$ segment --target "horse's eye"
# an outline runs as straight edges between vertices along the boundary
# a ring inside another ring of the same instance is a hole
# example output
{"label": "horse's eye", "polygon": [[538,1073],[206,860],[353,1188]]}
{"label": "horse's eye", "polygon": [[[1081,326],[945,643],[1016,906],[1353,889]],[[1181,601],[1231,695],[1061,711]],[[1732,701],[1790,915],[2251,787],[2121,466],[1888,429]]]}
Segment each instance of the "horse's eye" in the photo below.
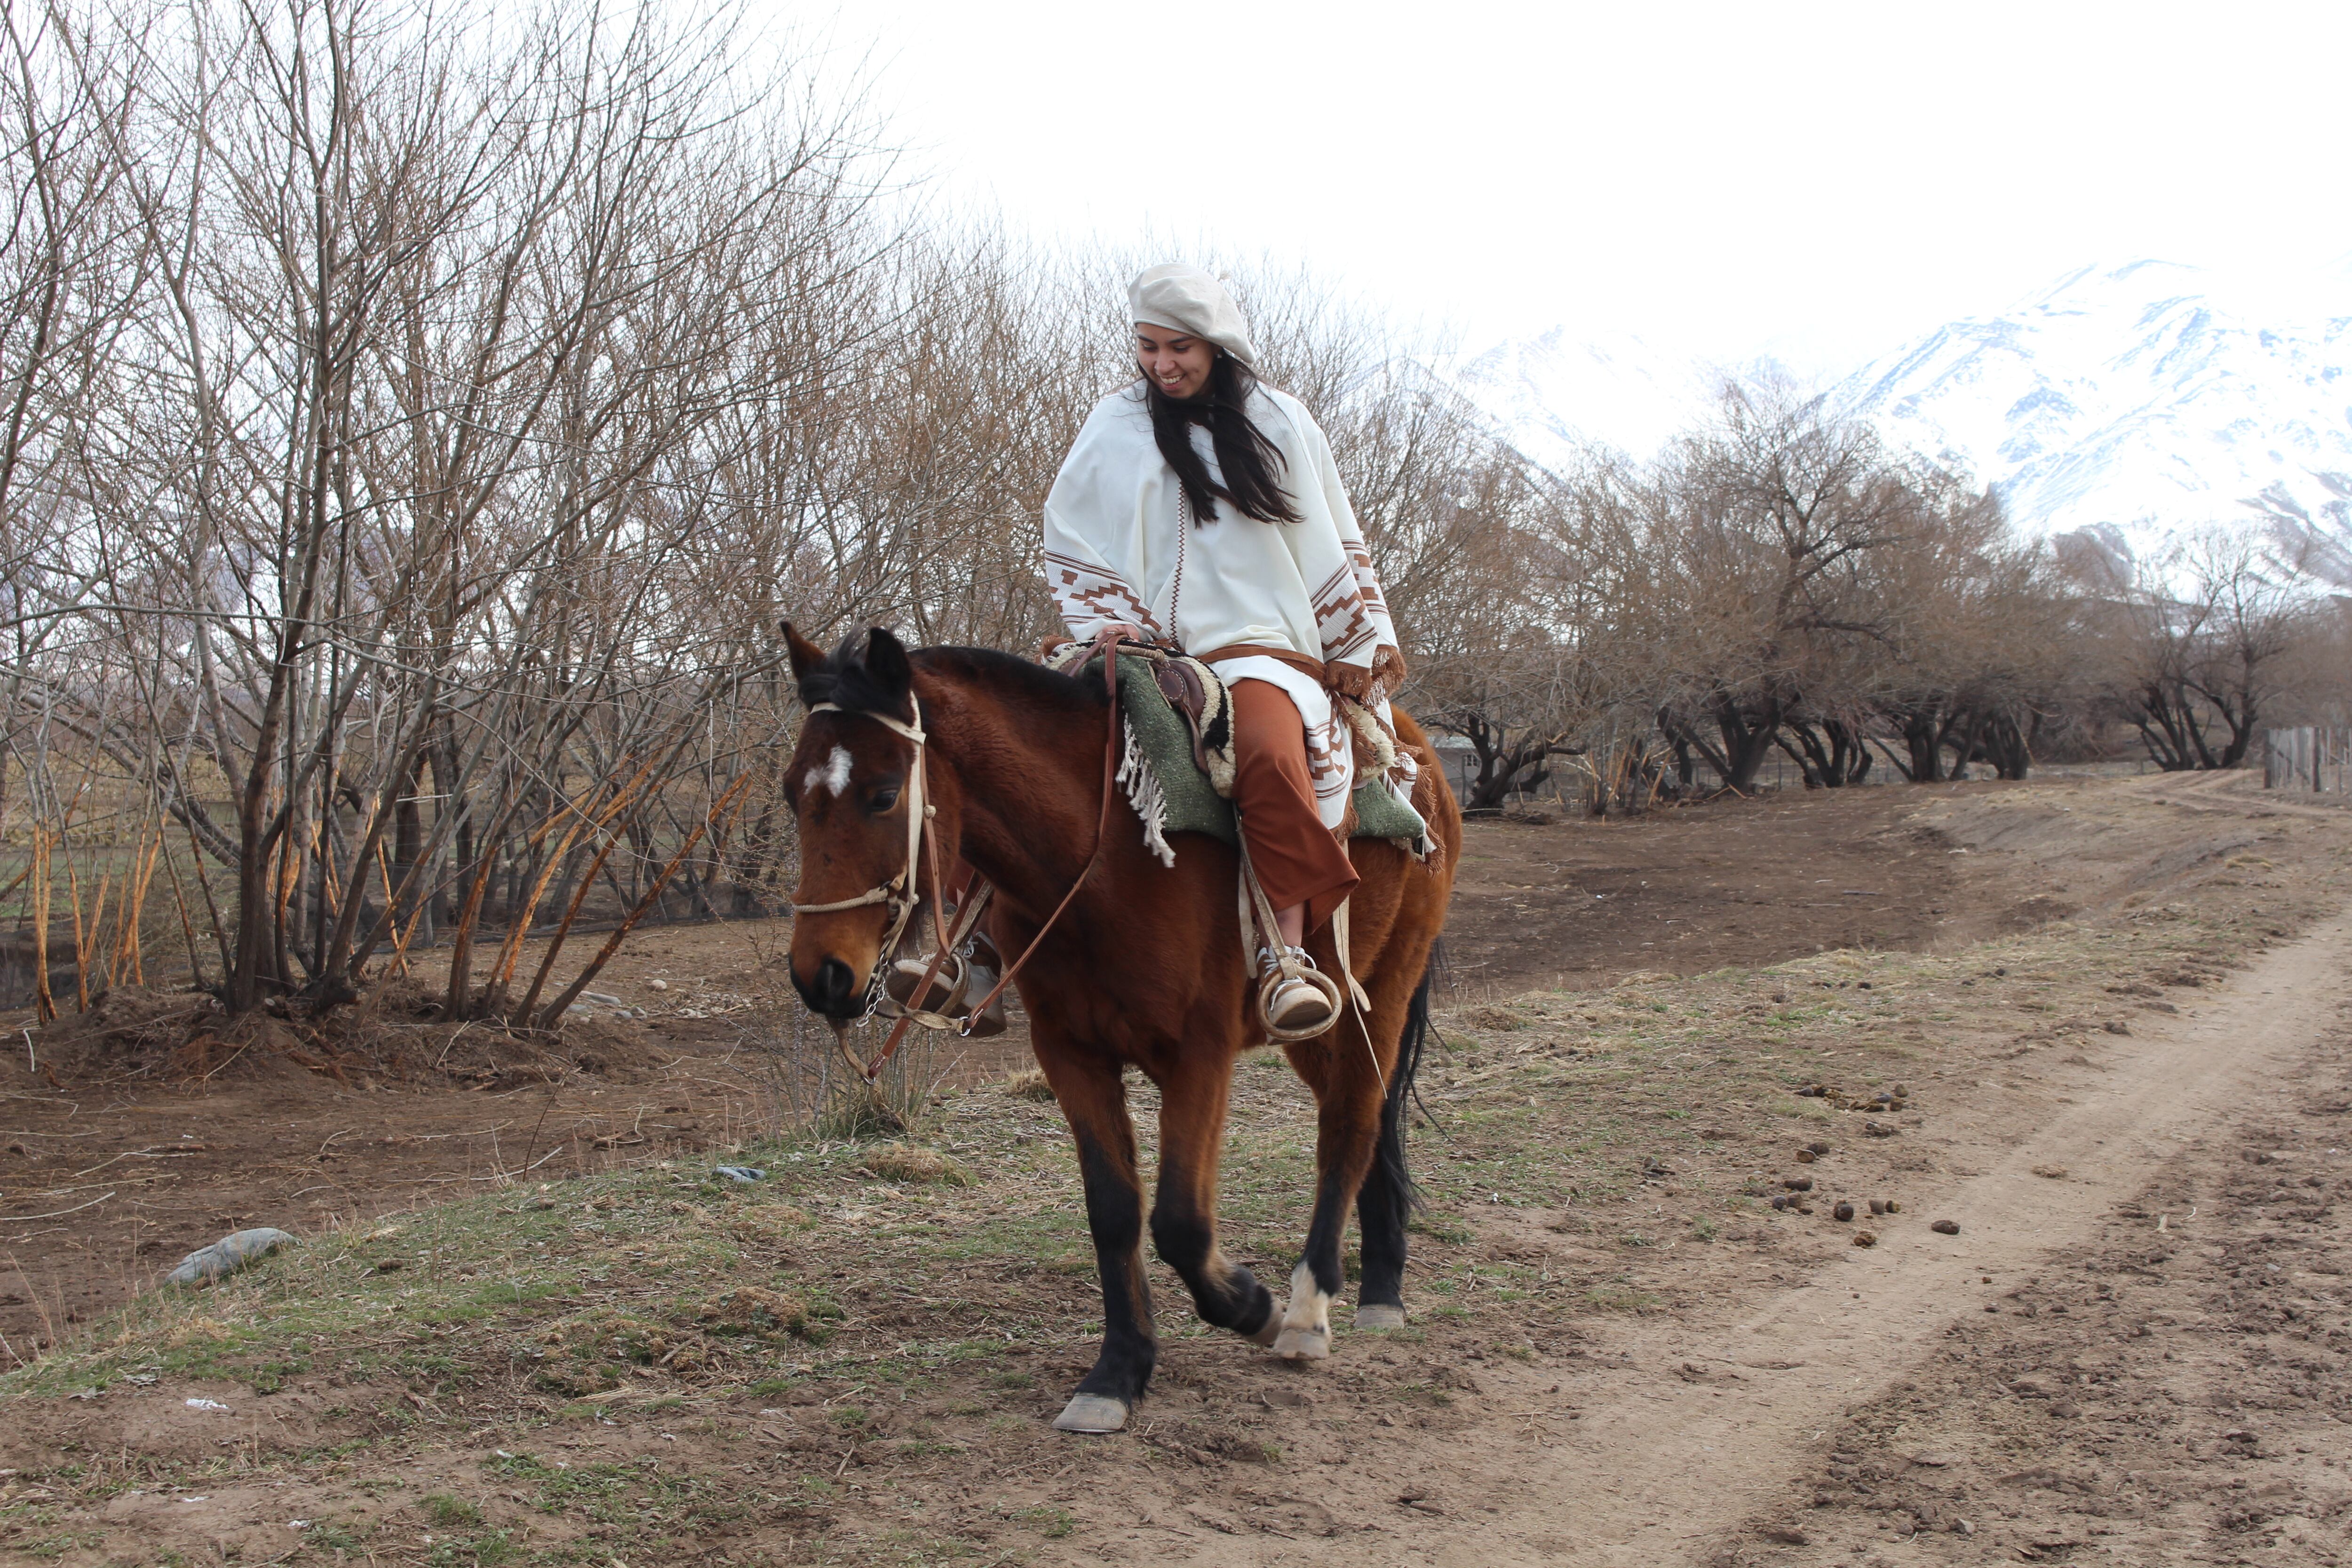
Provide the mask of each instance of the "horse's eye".
{"label": "horse's eye", "polygon": [[870,802],[870,809],[877,814],[887,811],[895,805],[900,794],[899,785],[887,785],[875,792]]}

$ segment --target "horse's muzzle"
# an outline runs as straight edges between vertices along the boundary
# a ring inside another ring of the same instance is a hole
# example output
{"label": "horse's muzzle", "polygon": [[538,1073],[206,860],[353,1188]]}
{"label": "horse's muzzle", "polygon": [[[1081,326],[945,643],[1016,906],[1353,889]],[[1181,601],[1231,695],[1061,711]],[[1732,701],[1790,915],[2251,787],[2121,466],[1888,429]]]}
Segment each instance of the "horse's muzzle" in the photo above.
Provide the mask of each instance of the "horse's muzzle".
{"label": "horse's muzzle", "polygon": [[856,973],[841,960],[828,957],[820,963],[813,981],[804,982],[795,969],[793,977],[795,989],[806,1005],[818,1015],[838,1021],[853,1021],[864,1013],[865,989]]}

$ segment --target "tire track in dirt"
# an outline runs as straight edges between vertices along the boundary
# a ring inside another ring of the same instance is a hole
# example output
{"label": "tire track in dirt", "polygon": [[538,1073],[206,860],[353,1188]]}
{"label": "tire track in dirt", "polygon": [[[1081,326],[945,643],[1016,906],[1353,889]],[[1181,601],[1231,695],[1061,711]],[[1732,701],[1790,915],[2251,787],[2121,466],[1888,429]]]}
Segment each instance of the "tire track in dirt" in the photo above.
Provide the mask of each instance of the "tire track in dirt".
{"label": "tire track in dirt", "polygon": [[2226,812],[2251,817],[2283,816],[2345,821],[2347,809],[2342,805],[2322,804],[2322,797],[2312,796],[2300,803],[2267,790],[2250,794],[2251,774],[2235,772],[2216,772],[2192,774],[2157,774],[2145,781],[2126,781],[2125,791],[2146,799],[2207,812]]}
{"label": "tire track in dirt", "polygon": [[[1871,1249],[1852,1248],[1802,1286],[1769,1294],[1712,1328],[1634,1320],[1590,1341],[1582,1373],[1512,1368],[1482,1373],[1484,1421],[1418,1452],[1392,1447],[1330,1474],[1323,1506],[1370,1529],[1253,1552],[1233,1539],[1167,1543],[1154,1556],[1174,1562],[1284,1561],[1463,1564],[1540,1562],[1604,1568],[1710,1561],[1743,1536],[1757,1510],[1821,1467],[1830,1439],[1852,1412],[1900,1381],[1964,1314],[1980,1312],[2040,1260],[2080,1246],[2189,1138],[2298,1066],[2314,1041],[2340,1022],[2352,997],[2352,916],[2341,911],[2254,962],[2194,1015],[2156,1021],[2108,1062],[2104,1080],[2006,1151],[1978,1151],[1990,1168],[1957,1184]],[[1958,1220],[1957,1238],[1929,1233],[1927,1220]]]}
{"label": "tire track in dirt", "polygon": [[2164,1163],[2135,1198],[2108,1211],[2091,1243],[2048,1259],[1986,1311],[1950,1325],[1920,1367],[1832,1433],[1825,1462],[1756,1510],[1750,1534],[1710,1560],[1710,1568],[1869,1568],[1999,1561],[2338,1565],[2352,1550],[2352,1479],[2344,1428],[2352,1423],[2352,1321],[2342,1292],[2352,1266],[2352,1160],[2342,1119],[2352,1107],[2352,1028],[2325,1034],[2277,1091],[2240,1100]]}

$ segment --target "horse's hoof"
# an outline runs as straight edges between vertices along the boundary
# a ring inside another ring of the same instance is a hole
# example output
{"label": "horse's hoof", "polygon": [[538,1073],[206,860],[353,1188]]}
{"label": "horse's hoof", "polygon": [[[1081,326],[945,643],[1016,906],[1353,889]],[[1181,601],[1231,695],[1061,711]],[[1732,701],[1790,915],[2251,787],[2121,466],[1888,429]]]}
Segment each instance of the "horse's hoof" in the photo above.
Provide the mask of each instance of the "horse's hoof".
{"label": "horse's hoof", "polygon": [[1328,1329],[1284,1329],[1274,1342],[1273,1348],[1277,1354],[1291,1360],[1327,1359],[1330,1352],[1330,1336]]}
{"label": "horse's hoof", "polygon": [[1266,1317],[1258,1330],[1244,1335],[1250,1342],[1262,1347],[1273,1348],[1282,1332],[1284,1311],[1283,1305],[1278,1300],[1272,1303]]}
{"label": "horse's hoof", "polygon": [[1108,1396],[1081,1394],[1074,1396],[1052,1424],[1055,1430],[1084,1434],[1108,1434],[1122,1430],[1129,1420],[1129,1407],[1127,1402]]}
{"label": "horse's hoof", "polygon": [[1360,1330],[1387,1330],[1405,1327],[1407,1323],[1406,1314],[1401,1306],[1389,1304],[1359,1304],[1354,1314],[1354,1326]]}

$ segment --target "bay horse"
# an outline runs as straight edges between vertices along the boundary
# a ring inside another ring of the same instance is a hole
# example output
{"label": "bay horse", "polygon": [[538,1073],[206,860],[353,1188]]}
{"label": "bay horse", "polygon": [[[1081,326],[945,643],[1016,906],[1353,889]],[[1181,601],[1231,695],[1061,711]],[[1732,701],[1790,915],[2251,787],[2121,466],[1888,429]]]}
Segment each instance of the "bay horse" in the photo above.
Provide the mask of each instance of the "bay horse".
{"label": "bay horse", "polygon": [[[1351,1201],[1362,1230],[1358,1325],[1399,1326],[1412,1191],[1403,1152],[1405,1106],[1428,1023],[1430,959],[1444,918],[1460,847],[1460,813],[1420,727],[1398,711],[1394,729],[1423,762],[1414,800],[1433,840],[1425,861],[1386,840],[1358,838],[1349,847],[1360,879],[1349,904],[1350,968],[1370,999],[1360,1023],[1350,1008],[1325,1036],[1284,1047],[1318,1102],[1317,1176],[1310,1225],[1286,1307],[1217,1246],[1216,1194],[1230,1081],[1238,1054],[1260,1041],[1237,917],[1237,851],[1208,835],[1181,835],[1172,868],[1151,856],[1130,808],[1104,800],[1110,699],[1103,687],[995,650],[952,646],[908,651],[885,628],[853,636],[829,656],[785,624],[789,656],[807,717],[782,784],[798,826],[802,874],[789,963],[794,986],[810,1009],[839,1025],[864,1016],[895,919],[878,895],[903,875],[933,910],[932,868],[963,860],[996,887],[987,923],[1000,952],[1016,954],[1045,936],[1016,980],[1037,1059],[1074,1134],[1102,1292],[1104,1332],[1097,1358],[1055,1426],[1069,1431],[1118,1431],[1146,1391],[1159,1351],[1143,1257],[1144,1191],[1122,1069],[1134,1065],[1161,1091],[1160,1173],[1148,1223],[1157,1253],[1183,1279],[1201,1318],[1293,1359],[1329,1354],[1329,1305],[1342,1288],[1341,1241]],[[927,801],[932,842],[916,858],[908,812]],[[1308,942],[1318,968],[1339,973],[1328,924]]]}

